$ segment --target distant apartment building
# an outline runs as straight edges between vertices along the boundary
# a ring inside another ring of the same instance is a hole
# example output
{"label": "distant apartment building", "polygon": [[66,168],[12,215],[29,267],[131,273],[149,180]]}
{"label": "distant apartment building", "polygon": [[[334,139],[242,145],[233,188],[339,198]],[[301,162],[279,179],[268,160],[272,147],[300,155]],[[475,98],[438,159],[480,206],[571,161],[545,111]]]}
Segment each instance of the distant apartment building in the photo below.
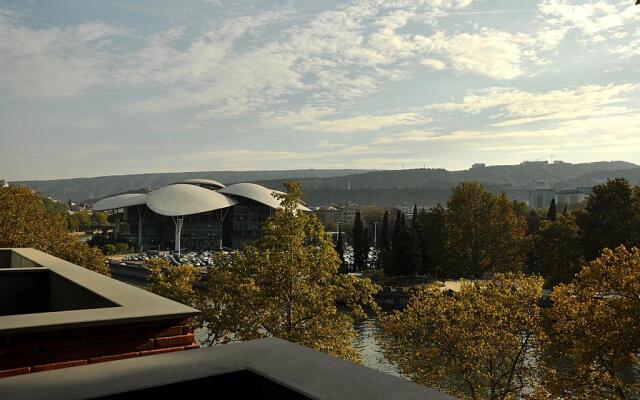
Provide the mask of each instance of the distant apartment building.
{"label": "distant apartment building", "polygon": [[544,208],[548,208],[554,198],[558,204],[558,202],[556,189],[548,188],[542,188],[538,189],[535,189],[529,192],[529,207],[535,209]]}
{"label": "distant apartment building", "polygon": [[331,206],[318,206],[311,208],[314,213],[325,227],[332,224],[337,224],[340,220],[340,211],[338,208]]}
{"label": "distant apartment building", "polygon": [[573,205],[578,204],[586,200],[592,190],[592,187],[579,187],[575,189],[564,189],[558,190],[558,198],[557,202],[561,205]]}
{"label": "distant apartment building", "polygon": [[359,208],[357,204],[350,204],[342,206],[317,206],[311,208],[314,213],[325,227],[329,225],[333,225],[340,226],[342,231],[350,231],[354,223],[356,213]]}
{"label": "distant apartment building", "polygon": [[575,189],[565,189],[541,188],[535,189],[529,192],[529,208],[548,208],[552,200],[555,199],[557,205],[567,205],[569,206],[578,204],[586,200],[593,189],[590,187],[578,187]]}

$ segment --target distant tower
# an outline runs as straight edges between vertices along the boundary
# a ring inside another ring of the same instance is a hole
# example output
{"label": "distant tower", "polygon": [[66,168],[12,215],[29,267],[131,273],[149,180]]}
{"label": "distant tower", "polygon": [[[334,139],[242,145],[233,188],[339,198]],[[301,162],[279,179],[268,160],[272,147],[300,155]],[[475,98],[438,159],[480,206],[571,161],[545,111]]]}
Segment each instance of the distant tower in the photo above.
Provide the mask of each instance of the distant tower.
{"label": "distant tower", "polygon": [[347,190],[349,191],[351,188],[351,186],[350,182],[347,182]]}

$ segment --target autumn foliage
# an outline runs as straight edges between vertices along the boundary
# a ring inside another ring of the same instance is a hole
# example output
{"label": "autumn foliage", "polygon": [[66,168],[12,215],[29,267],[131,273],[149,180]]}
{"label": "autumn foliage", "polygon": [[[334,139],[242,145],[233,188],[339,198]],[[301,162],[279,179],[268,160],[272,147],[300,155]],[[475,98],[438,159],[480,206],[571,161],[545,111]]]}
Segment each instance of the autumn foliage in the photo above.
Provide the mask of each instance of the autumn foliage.
{"label": "autumn foliage", "polygon": [[62,213],[45,208],[41,195],[25,187],[10,186],[6,188],[0,188],[0,247],[31,247],[108,276],[109,270],[105,259],[100,251],[83,243],[67,232],[67,221]]}
{"label": "autumn foliage", "polygon": [[[353,361],[358,361],[359,356],[352,343],[355,337],[354,318],[364,317],[364,307],[376,308],[372,296],[379,289],[368,280],[340,273],[340,259],[333,247],[333,243],[315,216],[298,210],[300,193],[298,184],[289,183],[287,195],[279,195],[283,205],[265,223],[260,240],[229,254],[217,253],[213,268],[209,270],[206,289],[202,297],[193,296],[184,280],[172,279],[168,273],[157,267],[151,269],[151,289],[160,294],[171,291],[183,294],[169,296],[177,300],[182,296],[191,304],[202,310],[201,324],[210,331],[209,344],[224,343],[233,340],[247,340],[265,337],[277,337]],[[338,310],[338,304],[343,304],[346,310]]]}
{"label": "autumn foliage", "polygon": [[545,335],[541,327],[541,312],[537,302],[541,295],[543,282],[541,278],[525,276],[521,274],[497,274],[493,279],[480,282],[464,282],[459,293],[451,294],[435,287],[417,292],[403,311],[398,311],[381,318],[382,333],[380,337],[387,358],[399,367],[400,371],[416,382],[446,391],[460,398],[493,400],[516,398],[539,384],[540,371],[536,361],[540,358]]}

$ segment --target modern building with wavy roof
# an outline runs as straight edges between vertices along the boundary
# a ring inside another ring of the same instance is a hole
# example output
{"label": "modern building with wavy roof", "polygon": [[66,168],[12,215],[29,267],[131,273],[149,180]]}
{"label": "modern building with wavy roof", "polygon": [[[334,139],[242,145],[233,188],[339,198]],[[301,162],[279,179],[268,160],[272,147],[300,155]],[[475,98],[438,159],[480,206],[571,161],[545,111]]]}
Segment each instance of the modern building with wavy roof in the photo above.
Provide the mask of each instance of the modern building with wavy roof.
{"label": "modern building with wavy roof", "polygon": [[[93,205],[93,211],[108,211],[115,215],[115,231],[124,238],[138,245],[141,249],[173,249],[178,252],[182,249],[199,250],[225,247],[238,248],[241,244],[257,240],[260,236],[262,224],[280,206],[280,200],[274,195],[283,193],[252,183],[238,183],[227,186],[217,181],[206,179],[187,179],[160,188],[145,194],[123,194],[103,199]],[[311,211],[301,203],[298,208],[303,211]]]}

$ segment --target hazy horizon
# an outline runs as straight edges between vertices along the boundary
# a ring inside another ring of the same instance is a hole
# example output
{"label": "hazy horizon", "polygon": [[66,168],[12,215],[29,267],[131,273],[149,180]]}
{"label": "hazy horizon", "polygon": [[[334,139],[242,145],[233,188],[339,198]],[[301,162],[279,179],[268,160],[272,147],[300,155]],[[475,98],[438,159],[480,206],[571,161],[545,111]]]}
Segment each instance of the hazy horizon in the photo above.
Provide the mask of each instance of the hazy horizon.
{"label": "hazy horizon", "polygon": [[[35,179],[5,180],[8,182],[45,181],[73,179],[88,179],[105,177],[126,176],[157,174],[180,174],[211,172],[223,173],[228,172],[272,172],[295,171],[306,171],[313,170],[326,171],[333,170],[337,171],[342,170],[361,171],[365,173],[368,171],[394,171],[403,170],[428,169],[443,169],[452,172],[465,171],[470,169],[473,165],[470,165],[465,168],[453,169],[434,166],[393,169],[391,168],[374,169],[360,168],[297,168],[258,170],[253,169],[217,170],[196,170],[184,171],[180,170],[170,171],[160,171],[138,172],[129,174],[125,173],[112,174],[89,176],[77,176],[57,177],[45,179]],[[491,164],[479,162],[487,167],[491,167],[512,166],[519,165],[524,162],[547,161],[550,165],[555,161],[559,161],[570,164],[583,164],[603,162],[621,162],[634,164],[635,168],[640,166],[640,165],[624,160],[601,160],[589,161],[582,163],[573,163],[563,160],[542,160],[537,159],[533,160],[522,160],[521,162],[513,164]],[[1,176],[0,179],[5,179]]]}
{"label": "hazy horizon", "polygon": [[439,168],[463,170],[478,162],[494,165],[517,164],[524,160],[551,159],[574,163],[621,159],[640,165],[640,8],[632,1],[586,0],[444,0],[260,1],[196,0],[177,3],[170,1],[54,1],[28,2],[0,1],[0,180],[40,180],[166,172],[316,169],[384,169]]}

